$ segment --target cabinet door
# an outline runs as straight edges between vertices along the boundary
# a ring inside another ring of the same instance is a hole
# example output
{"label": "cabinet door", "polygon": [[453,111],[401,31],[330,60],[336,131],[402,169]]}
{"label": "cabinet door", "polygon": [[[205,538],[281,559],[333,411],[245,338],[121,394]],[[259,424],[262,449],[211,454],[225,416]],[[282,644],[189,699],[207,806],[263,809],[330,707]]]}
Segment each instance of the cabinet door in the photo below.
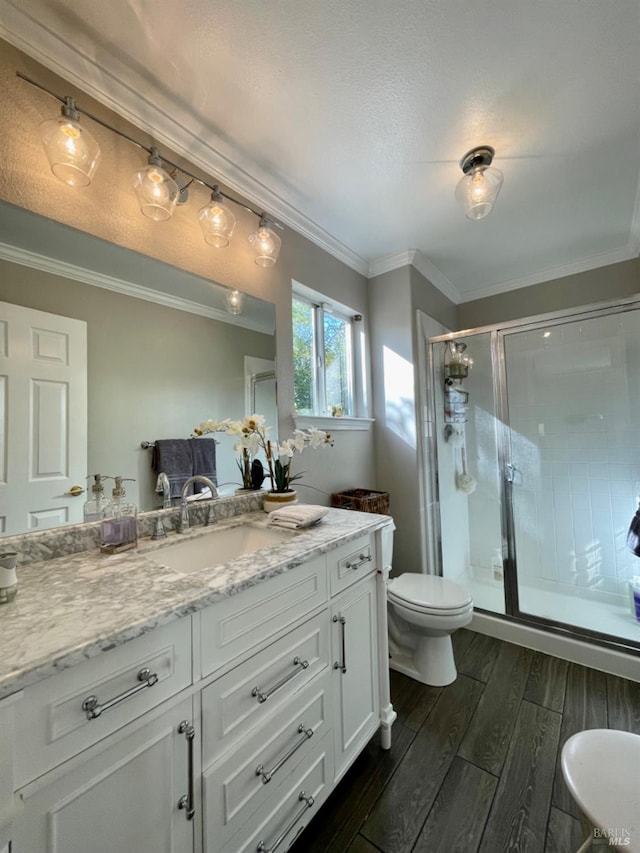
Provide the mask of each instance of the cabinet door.
{"label": "cabinet door", "polygon": [[331,612],[334,679],[334,714],[336,761],[336,780],[340,778],[364,745],[379,726],[379,704],[376,575],[374,574],[354,585],[334,599]]}
{"label": "cabinet door", "polygon": [[191,853],[194,843],[193,822],[186,819],[186,811],[178,808],[178,800],[188,792],[188,743],[184,733],[179,732],[180,722],[193,720],[193,704],[190,697],[142,725],[133,724],[105,741],[101,746],[89,750],[23,788],[24,811],[16,826],[12,853],[33,853],[37,851],[63,851],[67,853],[113,853],[117,851],[137,851],[141,853]]}

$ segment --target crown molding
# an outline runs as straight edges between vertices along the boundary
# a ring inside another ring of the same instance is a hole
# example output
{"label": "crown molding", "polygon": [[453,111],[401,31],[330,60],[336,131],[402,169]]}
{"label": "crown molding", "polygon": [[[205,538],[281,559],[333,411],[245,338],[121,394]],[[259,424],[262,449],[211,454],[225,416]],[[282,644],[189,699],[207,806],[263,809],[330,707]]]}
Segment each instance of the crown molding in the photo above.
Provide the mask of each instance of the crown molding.
{"label": "crown molding", "polygon": [[461,294],[445,275],[419,250],[406,250],[406,251],[385,256],[375,260],[369,266],[368,277],[370,278],[407,266],[411,265],[450,300],[457,305],[461,300]]}
{"label": "crown molding", "polygon": [[469,302],[510,291],[581,273],[633,259],[639,253],[628,246],[620,249],[600,253],[581,260],[549,269],[545,271],[505,281],[479,289],[462,295],[461,302]]}
{"label": "crown molding", "polygon": [[0,260],[4,260],[115,292],[161,305],[245,328],[265,334],[273,335],[273,329],[252,321],[242,315],[234,315],[219,309],[139,285],[132,282],[110,276],[15,246],[0,242]]}
{"label": "crown molding", "polygon": [[413,266],[451,301],[455,304],[461,303],[461,294],[457,287],[438,269],[428,257],[418,250],[417,250],[414,257]]}
{"label": "crown molding", "polygon": [[167,111],[138,91],[125,84],[98,62],[64,41],[27,13],[6,0],[0,0],[0,36],[87,94],[153,137],[159,143],[165,146],[248,200],[256,207],[294,230],[357,272],[366,276],[368,272],[368,262],[358,254],[311,220],[267,184],[268,174],[262,180],[248,171],[252,164],[233,160],[210,144],[211,132],[200,136],[193,125],[193,117],[186,111]]}

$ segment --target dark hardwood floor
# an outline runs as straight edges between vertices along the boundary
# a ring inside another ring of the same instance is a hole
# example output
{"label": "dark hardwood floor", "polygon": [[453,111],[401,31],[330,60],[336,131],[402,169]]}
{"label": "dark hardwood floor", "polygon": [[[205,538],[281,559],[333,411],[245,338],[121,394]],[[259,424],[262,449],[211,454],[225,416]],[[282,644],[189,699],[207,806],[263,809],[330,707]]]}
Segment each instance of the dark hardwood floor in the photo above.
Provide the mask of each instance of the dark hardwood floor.
{"label": "dark hardwood floor", "polygon": [[291,853],[486,853],[575,853],[588,834],[566,789],[559,765],[560,748],[569,736],[582,729],[604,727],[640,733],[640,683],[628,681],[462,629],[453,636],[459,676],[454,683],[444,688],[428,687],[391,671],[392,702],[398,714],[390,752],[381,751],[376,735],[291,849]]}

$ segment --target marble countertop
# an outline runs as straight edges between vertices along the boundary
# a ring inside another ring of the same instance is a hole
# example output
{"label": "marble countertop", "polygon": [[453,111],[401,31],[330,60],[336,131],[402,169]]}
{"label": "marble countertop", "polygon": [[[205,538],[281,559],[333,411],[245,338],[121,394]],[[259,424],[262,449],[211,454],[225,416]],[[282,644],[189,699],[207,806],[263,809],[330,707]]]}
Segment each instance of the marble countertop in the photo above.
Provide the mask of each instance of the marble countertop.
{"label": "marble countertop", "polygon": [[18,570],[19,592],[14,601],[0,606],[0,698],[174,620],[186,616],[279,573],[286,571],[313,557],[330,551],[342,543],[391,523],[390,517],[330,508],[328,515],[314,528],[292,532],[284,543],[188,574],[170,569],[153,560],[154,551],[171,543],[204,536],[215,536],[216,531],[248,522],[262,526],[268,526],[268,516],[263,512],[247,513],[207,528],[199,527],[157,542],[141,539],[136,550],[117,555],[104,555],[95,550],[63,556],[22,567]]}

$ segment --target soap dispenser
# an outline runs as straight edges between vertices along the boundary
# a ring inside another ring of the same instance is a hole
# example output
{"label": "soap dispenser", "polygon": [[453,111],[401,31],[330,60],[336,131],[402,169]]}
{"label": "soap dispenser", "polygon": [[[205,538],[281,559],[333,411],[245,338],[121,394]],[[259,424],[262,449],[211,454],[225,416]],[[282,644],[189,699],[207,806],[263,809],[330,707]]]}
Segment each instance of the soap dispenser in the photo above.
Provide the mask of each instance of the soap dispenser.
{"label": "soap dispenser", "polygon": [[101,521],[103,517],[105,509],[109,502],[107,498],[104,494],[103,480],[107,479],[107,476],[99,474],[87,475],[87,479],[94,478],[94,481],[91,487],[91,496],[85,503],[83,507],[83,517],[85,522]]}
{"label": "soap dispenser", "polygon": [[100,550],[104,553],[116,553],[137,547],[137,510],[134,504],[126,500],[126,495],[123,483],[127,478],[115,476],[115,487],[112,491],[112,498],[105,509],[101,526],[102,544]]}

